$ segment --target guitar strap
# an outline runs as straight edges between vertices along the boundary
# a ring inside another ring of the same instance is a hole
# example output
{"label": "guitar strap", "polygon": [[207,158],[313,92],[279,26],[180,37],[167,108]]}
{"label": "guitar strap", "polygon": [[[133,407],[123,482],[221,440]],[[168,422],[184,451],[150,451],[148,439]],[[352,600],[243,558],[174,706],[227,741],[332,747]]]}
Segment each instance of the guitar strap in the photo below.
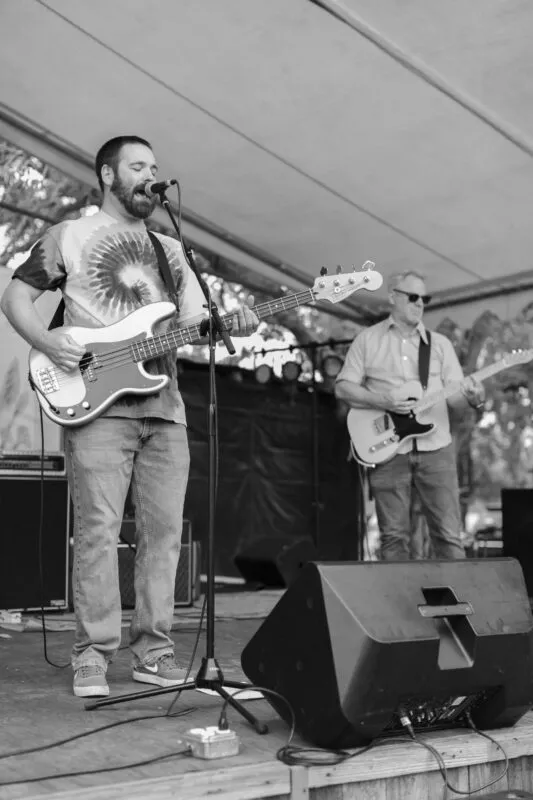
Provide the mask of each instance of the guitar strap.
{"label": "guitar strap", "polygon": [[429,330],[426,330],[427,342],[424,341],[422,337],[420,337],[418,356],[418,361],[419,379],[424,391],[426,391],[428,385],[429,377],[430,352],[431,346],[431,334]]}
{"label": "guitar strap", "polygon": [[147,231],[149,237],[152,243],[157,259],[159,269],[164,282],[170,297],[179,312],[179,298],[175,282],[171,271],[169,265],[167,257],[163,247],[158,237],[150,231]]}
{"label": "guitar strap", "polygon": [[53,316],[48,327],[48,331],[62,326],[64,321],[64,313],[65,305],[63,297],[58,304],[56,308]]}
{"label": "guitar strap", "polygon": [[[419,380],[424,391],[426,391],[428,385],[429,377],[430,353],[431,349],[431,333],[426,328],[427,342],[420,337],[418,356],[418,360]],[[417,440],[415,436],[413,439],[413,444],[412,449],[414,453],[418,452]]]}

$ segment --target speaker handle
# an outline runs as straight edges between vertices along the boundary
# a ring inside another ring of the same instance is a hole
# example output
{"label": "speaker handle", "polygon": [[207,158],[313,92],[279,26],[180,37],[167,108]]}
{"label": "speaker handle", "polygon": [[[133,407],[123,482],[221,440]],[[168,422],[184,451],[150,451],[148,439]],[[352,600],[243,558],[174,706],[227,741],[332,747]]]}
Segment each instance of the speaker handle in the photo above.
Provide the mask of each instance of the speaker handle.
{"label": "speaker handle", "polygon": [[470,603],[455,603],[457,604],[445,605],[419,605],[418,608],[420,615],[426,618],[437,618],[453,616],[468,616],[474,614],[473,609]]}

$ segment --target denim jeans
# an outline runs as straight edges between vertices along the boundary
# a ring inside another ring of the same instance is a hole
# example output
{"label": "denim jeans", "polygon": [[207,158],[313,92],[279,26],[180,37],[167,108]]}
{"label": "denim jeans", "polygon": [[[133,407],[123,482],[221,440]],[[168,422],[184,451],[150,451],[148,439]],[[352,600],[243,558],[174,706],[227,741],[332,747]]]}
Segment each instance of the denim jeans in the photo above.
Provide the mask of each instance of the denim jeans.
{"label": "denim jeans", "polygon": [[189,453],[186,426],[153,418],[139,419],[100,417],[84,427],[65,429],[65,453],[74,514],[74,557],[72,579],[76,624],[75,642],[72,654],[72,665],[75,670],[84,665],[107,665],[119,647],[121,636],[121,604],[118,576],[118,540],[130,481],[136,522],[135,589],[136,603],[130,627],[130,643],[134,664],[148,663],[174,650],[170,634],[174,608],[174,589],[181,539],[183,507],[189,468]]}
{"label": "denim jeans", "polygon": [[465,558],[465,552],[460,538],[461,524],[458,481],[454,448],[451,444],[435,451],[412,451],[406,454],[398,454],[390,460],[369,471],[369,482],[375,501],[377,518],[381,536],[381,556],[383,560],[406,560],[410,558],[411,522],[411,493],[413,488],[417,491],[424,514],[427,520],[430,537],[435,557],[444,559]]}

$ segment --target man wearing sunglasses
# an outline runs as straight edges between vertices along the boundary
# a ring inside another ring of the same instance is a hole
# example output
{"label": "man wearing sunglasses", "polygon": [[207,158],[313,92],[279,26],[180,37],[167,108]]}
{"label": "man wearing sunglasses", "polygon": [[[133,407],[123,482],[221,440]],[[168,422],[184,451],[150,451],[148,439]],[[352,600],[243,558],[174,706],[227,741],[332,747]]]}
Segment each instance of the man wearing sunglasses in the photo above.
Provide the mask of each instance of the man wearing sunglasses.
{"label": "man wearing sunglasses", "polygon": [[336,380],[336,396],[353,408],[368,408],[405,415],[415,413],[422,391],[413,392],[412,387],[420,380],[419,361],[419,347],[429,343],[428,393],[438,392],[454,382],[460,385],[460,390],[447,400],[440,399],[424,415],[424,423],[431,422],[436,426],[429,435],[403,440],[392,458],[369,470],[369,483],[374,497],[381,538],[381,559],[386,560],[405,560],[410,557],[412,492],[417,492],[427,521],[433,552],[436,558],[462,558],[465,554],[460,535],[461,521],[456,460],[451,438],[447,404],[456,408],[471,406],[480,409],[484,400],[484,387],[470,378],[465,378],[452,344],[446,337],[436,332],[429,334],[422,321],[424,308],[430,301],[423,276],[412,270],[390,276],[389,285],[390,317],[360,332],[351,344],[343,367]]}

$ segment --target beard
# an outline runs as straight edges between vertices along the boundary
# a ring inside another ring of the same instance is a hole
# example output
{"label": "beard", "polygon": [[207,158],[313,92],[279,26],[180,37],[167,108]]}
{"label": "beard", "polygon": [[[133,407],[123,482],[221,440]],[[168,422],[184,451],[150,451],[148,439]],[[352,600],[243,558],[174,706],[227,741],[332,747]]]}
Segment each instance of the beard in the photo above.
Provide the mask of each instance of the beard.
{"label": "beard", "polygon": [[119,201],[127,212],[132,216],[139,219],[146,219],[153,213],[156,203],[157,198],[151,198],[146,195],[143,190],[143,185],[138,185],[129,189],[118,176],[115,176],[112,184],[110,190]]}

